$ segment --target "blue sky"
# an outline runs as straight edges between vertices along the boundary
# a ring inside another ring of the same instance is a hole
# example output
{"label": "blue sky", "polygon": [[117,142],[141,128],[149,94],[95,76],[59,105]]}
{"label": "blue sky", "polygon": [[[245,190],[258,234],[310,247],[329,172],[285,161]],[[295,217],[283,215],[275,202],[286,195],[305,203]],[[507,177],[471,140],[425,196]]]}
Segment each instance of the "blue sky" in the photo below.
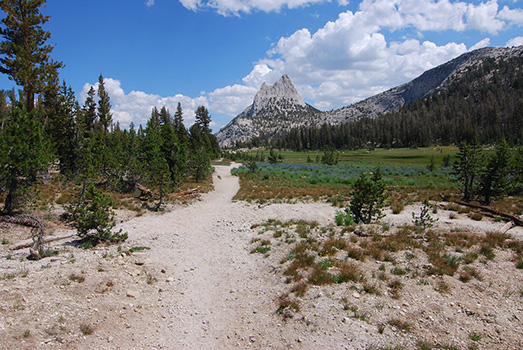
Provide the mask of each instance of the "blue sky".
{"label": "blue sky", "polygon": [[[328,110],[344,106],[411,80],[427,70],[472,49],[487,46],[510,46],[523,45],[523,0],[456,1],[446,0],[332,0],[111,0],[67,1],[49,0],[42,12],[52,17],[45,27],[52,35],[50,42],[56,45],[52,57],[66,65],[59,75],[76,93],[82,103],[91,84],[96,86],[98,76],[102,73],[113,105],[113,118],[125,127],[132,121],[136,124],[145,124],[153,106],[166,106],[173,114],[179,101],[182,105],[186,124],[191,125],[197,105],[205,105],[210,111],[215,132],[251,104],[255,94],[263,82],[272,84],[284,74],[288,74],[305,100],[319,109]],[[4,76],[0,76],[0,89],[10,89],[14,84]]]}

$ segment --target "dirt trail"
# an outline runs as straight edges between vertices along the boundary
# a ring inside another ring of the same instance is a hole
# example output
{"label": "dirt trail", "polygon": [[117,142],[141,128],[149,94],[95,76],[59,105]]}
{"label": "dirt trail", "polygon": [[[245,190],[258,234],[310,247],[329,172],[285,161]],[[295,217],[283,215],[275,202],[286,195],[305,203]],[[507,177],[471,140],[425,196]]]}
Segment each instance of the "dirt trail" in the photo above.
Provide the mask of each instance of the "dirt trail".
{"label": "dirt trail", "polygon": [[[242,347],[255,344],[260,348],[279,344],[284,348],[288,342],[284,338],[279,339],[273,331],[281,326],[281,319],[274,315],[276,298],[281,287],[258,255],[249,254],[249,246],[253,233],[250,227],[253,223],[260,223],[270,218],[277,218],[281,220],[300,219],[315,220],[325,224],[333,219],[333,208],[326,204],[313,211],[309,209],[307,204],[287,205],[272,205],[260,209],[257,205],[231,201],[239,188],[238,178],[230,175],[231,167],[217,166],[214,176],[214,191],[203,195],[200,201],[191,205],[160,216],[139,218],[129,221],[120,227],[129,232],[130,245],[144,245],[152,248],[145,256],[145,265],[158,270],[165,269],[165,278],[172,282],[162,287],[156,310],[151,308],[156,317],[145,317],[144,322],[151,323],[143,328],[142,337],[134,332],[141,330],[133,330],[133,346],[145,348],[152,346],[181,349],[218,349]],[[157,333],[152,338],[145,335]]]}

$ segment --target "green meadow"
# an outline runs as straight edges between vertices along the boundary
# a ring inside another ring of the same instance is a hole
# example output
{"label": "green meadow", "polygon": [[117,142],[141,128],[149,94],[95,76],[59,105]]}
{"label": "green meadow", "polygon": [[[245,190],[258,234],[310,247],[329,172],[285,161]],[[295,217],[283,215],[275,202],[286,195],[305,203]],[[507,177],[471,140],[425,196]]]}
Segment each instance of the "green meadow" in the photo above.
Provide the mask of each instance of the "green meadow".
{"label": "green meadow", "polygon": [[254,172],[245,165],[233,170],[233,174],[240,175],[241,187],[236,199],[254,200],[263,202],[267,200],[290,200],[299,198],[326,199],[336,202],[350,196],[353,183],[362,172],[369,173],[379,167],[391,198],[401,198],[408,201],[430,199],[441,200],[441,196],[453,196],[458,193],[452,174],[452,164],[458,151],[456,147],[429,147],[431,148],[401,149],[347,150],[338,152],[338,164],[328,165],[320,163],[324,151],[305,152],[277,151],[282,161],[274,164],[266,162],[270,151],[252,151],[247,153],[251,158],[264,160],[256,162],[256,168]]}
{"label": "green meadow", "polygon": [[[344,164],[354,162],[363,162],[377,164],[391,164],[414,165],[422,166],[429,165],[433,156],[436,166],[441,166],[445,156],[450,157],[450,165],[454,161],[455,157],[458,152],[458,148],[453,146],[436,146],[438,147],[416,148],[380,149],[371,149],[349,150],[338,151],[338,159],[340,164]],[[277,154],[283,157],[283,163],[306,163],[308,159],[314,162],[320,162],[324,152],[322,151],[304,151],[300,152],[288,151],[277,151]],[[270,152],[267,150],[262,151],[250,151],[246,153],[254,157],[258,154],[262,154],[266,160]]]}

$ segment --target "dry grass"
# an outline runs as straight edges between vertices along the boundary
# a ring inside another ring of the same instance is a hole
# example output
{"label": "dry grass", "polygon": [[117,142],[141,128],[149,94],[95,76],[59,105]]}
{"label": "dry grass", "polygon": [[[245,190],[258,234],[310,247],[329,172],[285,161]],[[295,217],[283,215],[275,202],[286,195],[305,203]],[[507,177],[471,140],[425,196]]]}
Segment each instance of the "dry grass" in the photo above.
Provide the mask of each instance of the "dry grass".
{"label": "dry grass", "polygon": [[[469,283],[474,279],[481,283],[483,279],[482,267],[495,257],[498,250],[513,251],[514,270],[523,267],[523,242],[515,241],[507,235],[496,233],[481,234],[459,231],[452,232],[431,230],[421,233],[412,226],[395,227],[386,232],[373,225],[356,227],[367,235],[354,234],[355,227],[350,228],[337,226],[321,227],[314,223],[291,221],[283,223],[275,220],[270,220],[263,224],[255,225],[260,234],[252,243],[255,248],[272,246],[271,254],[280,255],[280,266],[275,270],[285,277],[285,281],[289,286],[279,310],[296,310],[301,300],[307,298],[312,285],[316,290],[337,284],[348,284],[350,288],[364,294],[373,294],[381,298],[402,299],[407,292],[405,288],[412,285],[433,289],[442,294],[449,293],[454,283]],[[377,268],[370,268],[374,263]],[[289,299],[288,293],[294,297]],[[282,232],[275,236],[276,231]]]}

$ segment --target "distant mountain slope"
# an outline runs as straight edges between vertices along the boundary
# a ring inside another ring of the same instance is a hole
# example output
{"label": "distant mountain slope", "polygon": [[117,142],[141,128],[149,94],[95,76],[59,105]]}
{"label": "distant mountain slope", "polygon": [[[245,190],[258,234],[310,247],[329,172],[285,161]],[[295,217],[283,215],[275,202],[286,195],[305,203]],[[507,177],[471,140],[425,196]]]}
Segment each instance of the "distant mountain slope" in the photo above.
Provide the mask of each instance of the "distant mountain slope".
{"label": "distant mountain slope", "polygon": [[296,90],[289,77],[285,75],[273,85],[268,85],[264,83],[255,98],[253,104],[246,109],[221,130],[216,135],[221,147],[227,147],[234,146],[238,141],[245,142],[257,137],[262,141],[274,140],[279,136],[287,134],[290,130],[318,126],[324,124],[337,125],[364,117],[375,118],[385,112],[397,112],[401,108],[430,95],[437,91],[445,90],[454,83],[460,80],[471,67],[480,65],[486,60],[492,59],[496,62],[510,58],[523,56],[523,46],[510,48],[485,48],[466,53],[446,63],[425,72],[420,76],[408,83],[399,86],[349,106],[328,112],[321,112],[303,101]]}
{"label": "distant mountain slope", "polygon": [[469,67],[480,64],[484,59],[488,58],[501,59],[514,56],[521,56],[523,53],[523,46],[512,48],[485,48],[466,53],[448,62],[427,71],[417,78],[408,83],[404,84],[381,93],[349,106],[344,107],[330,112],[326,112],[325,120],[331,124],[337,124],[344,121],[353,120],[363,116],[370,117],[376,117],[381,113],[398,111],[402,106],[407,105],[431,94],[437,90],[443,90],[447,88],[451,82],[455,81],[460,78]]}
{"label": "distant mountain slope", "polygon": [[383,113],[375,117],[363,116],[337,124],[326,124],[305,128],[293,129],[272,140],[272,146],[297,150],[330,148],[349,149],[368,147],[404,147],[458,144],[463,141],[477,140],[483,144],[493,144],[505,139],[511,146],[523,145],[523,57],[520,50],[514,50],[517,55],[498,57],[486,57],[462,69],[448,78],[428,95],[402,107],[397,111]]}

